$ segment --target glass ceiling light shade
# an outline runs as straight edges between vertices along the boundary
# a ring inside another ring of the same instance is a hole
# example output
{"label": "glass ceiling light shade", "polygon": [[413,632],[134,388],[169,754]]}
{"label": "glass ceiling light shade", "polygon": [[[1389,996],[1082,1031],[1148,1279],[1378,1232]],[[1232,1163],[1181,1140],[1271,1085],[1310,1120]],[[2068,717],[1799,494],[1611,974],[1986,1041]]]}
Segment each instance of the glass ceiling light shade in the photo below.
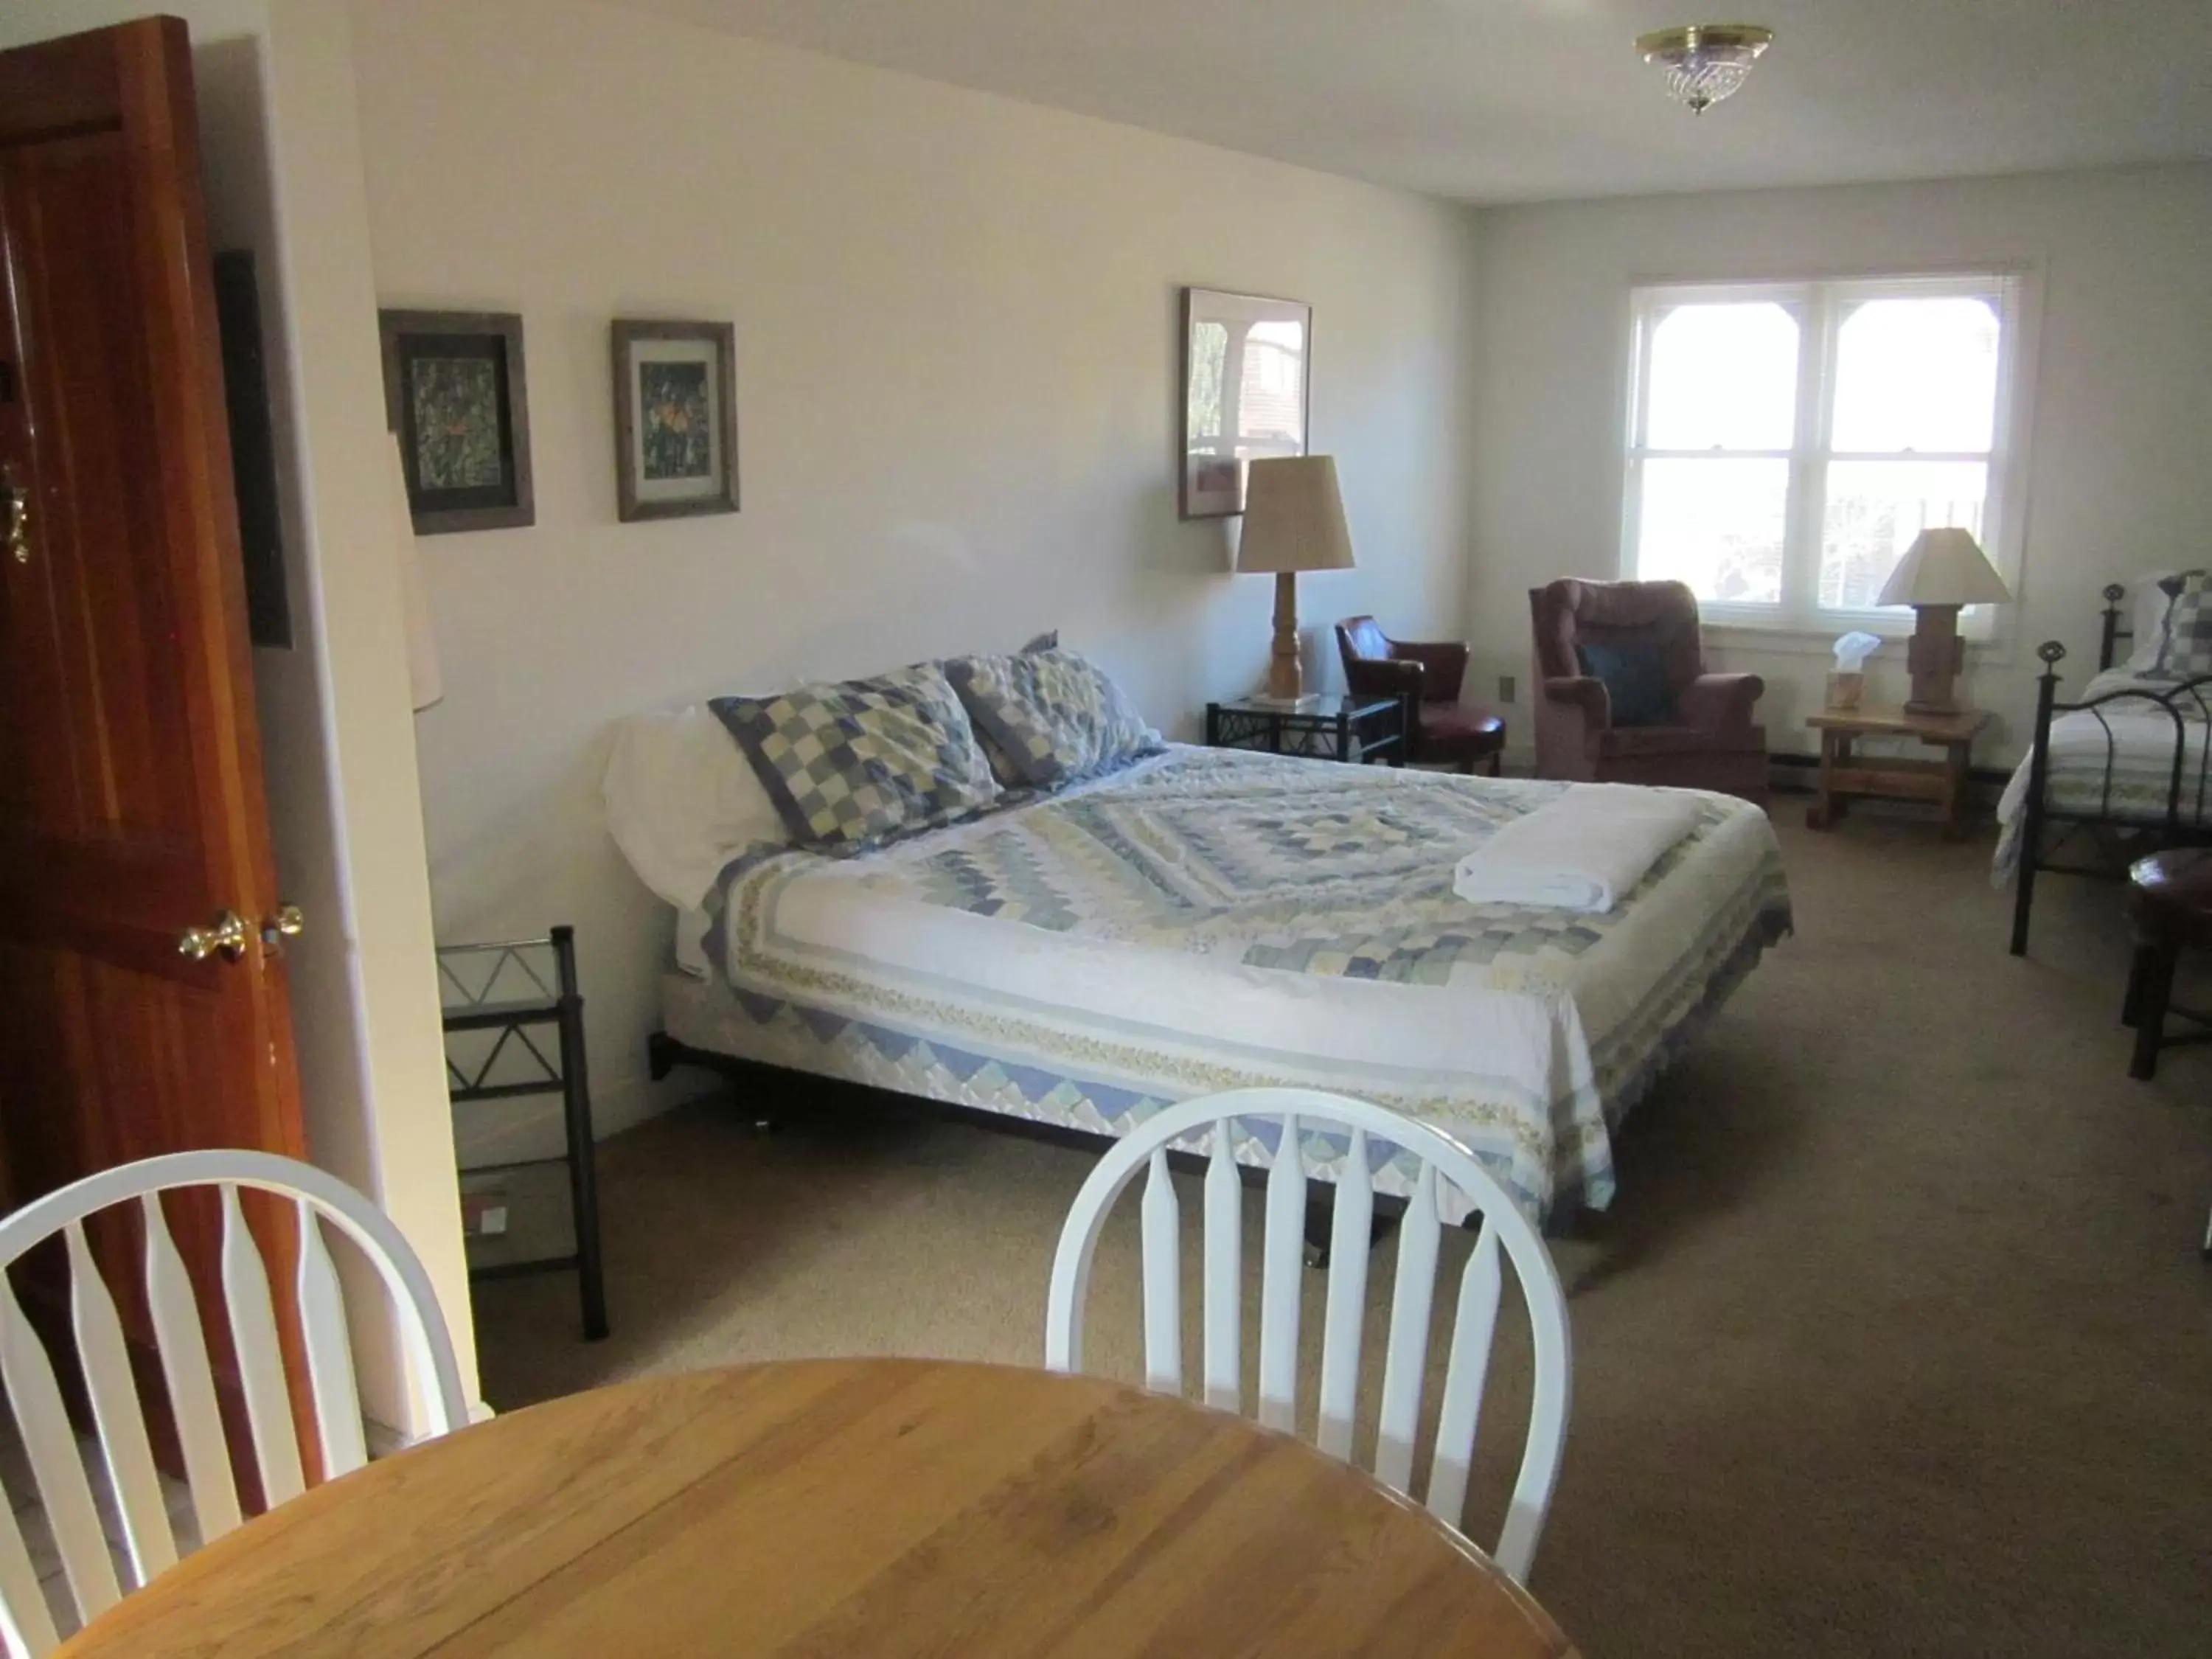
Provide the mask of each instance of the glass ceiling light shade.
{"label": "glass ceiling light shade", "polygon": [[1667,70],[1668,93],[1696,114],[1733,94],[1742,83],[1753,64],[1772,42],[1772,30],[1763,27],[1742,24],[1710,24],[1678,27],[1641,35],[1635,44],[1645,60]]}

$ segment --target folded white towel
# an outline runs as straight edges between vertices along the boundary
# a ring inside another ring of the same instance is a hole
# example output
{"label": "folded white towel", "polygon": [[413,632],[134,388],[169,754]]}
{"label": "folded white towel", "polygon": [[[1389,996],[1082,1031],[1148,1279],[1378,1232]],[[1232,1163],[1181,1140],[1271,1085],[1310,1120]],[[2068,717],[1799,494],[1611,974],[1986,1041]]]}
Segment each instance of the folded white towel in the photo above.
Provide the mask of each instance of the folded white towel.
{"label": "folded white towel", "polygon": [[1455,867],[1454,886],[1458,896],[1473,902],[1508,903],[1592,912],[1611,911],[1620,896],[1632,890],[1656,860],[1694,828],[1698,816],[1696,798],[1689,793],[1622,785],[1571,786],[1560,798],[1505,825]]}

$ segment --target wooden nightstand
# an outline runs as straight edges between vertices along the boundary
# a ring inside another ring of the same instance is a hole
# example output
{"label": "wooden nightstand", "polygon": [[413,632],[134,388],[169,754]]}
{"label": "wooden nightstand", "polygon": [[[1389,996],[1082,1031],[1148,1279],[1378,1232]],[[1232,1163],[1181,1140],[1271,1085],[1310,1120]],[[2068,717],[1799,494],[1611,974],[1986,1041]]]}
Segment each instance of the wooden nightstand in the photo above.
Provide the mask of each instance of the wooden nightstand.
{"label": "wooden nightstand", "polygon": [[[1894,707],[1870,707],[1850,710],[1824,710],[1809,717],[1807,724],[1821,732],[1820,800],[1808,813],[1808,828],[1830,830],[1844,817],[1849,799],[1871,797],[1928,801],[1937,805],[1945,838],[1956,841],[1965,836],[1964,801],[1972,742],[1991,718],[1984,710],[1962,709],[1949,714],[1918,714]],[[1853,746],[1856,738],[1909,736],[1945,752],[1942,760],[1856,757]]]}

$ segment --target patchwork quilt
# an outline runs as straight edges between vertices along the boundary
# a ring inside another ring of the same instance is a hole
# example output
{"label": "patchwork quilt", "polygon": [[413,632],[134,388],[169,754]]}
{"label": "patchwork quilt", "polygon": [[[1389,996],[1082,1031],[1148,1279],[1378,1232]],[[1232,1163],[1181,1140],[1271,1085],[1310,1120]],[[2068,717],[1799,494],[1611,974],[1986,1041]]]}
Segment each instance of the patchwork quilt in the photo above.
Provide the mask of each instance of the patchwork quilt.
{"label": "patchwork quilt", "polygon": [[[1119,1133],[1173,1102],[1229,1087],[1297,1084],[1358,1095],[1431,1121],[1463,1140],[1534,1213],[1612,1197],[1611,1131],[1692,1030],[1791,923],[1778,847],[1763,812],[1725,796],[1700,796],[1697,827],[1608,915],[1467,902],[1452,892],[1453,866],[1498,829],[1573,785],[1470,778],[1181,746],[1121,773],[856,858],[763,848],[731,865],[707,944],[726,981],[672,997],[671,1033],[691,1044],[1103,1133]],[[1376,1170],[1379,1190],[1408,1191],[1411,1161]],[[1341,1147],[1303,1148],[1310,1172],[1325,1179]],[[1265,1164],[1275,1149],[1255,1139],[1239,1156]]]}

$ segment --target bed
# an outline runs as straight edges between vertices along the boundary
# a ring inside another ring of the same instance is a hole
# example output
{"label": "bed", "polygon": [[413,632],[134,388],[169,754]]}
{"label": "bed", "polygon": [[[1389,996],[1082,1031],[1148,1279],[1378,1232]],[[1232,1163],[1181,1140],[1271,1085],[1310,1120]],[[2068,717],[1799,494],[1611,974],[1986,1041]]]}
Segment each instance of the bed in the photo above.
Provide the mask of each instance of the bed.
{"label": "bed", "polygon": [[[1468,903],[1451,890],[1454,864],[1501,826],[1572,785],[1471,778],[1172,744],[1128,769],[854,857],[761,846],[731,861],[701,915],[680,923],[694,969],[666,975],[653,1064],[743,1062],[844,1080],[947,1104],[989,1119],[1107,1139],[1178,1100],[1230,1087],[1291,1084],[1350,1092],[1434,1123],[1465,1142],[1539,1218],[1613,1200],[1613,1133],[1665,1066],[1792,921],[1778,845],[1761,811],[1726,796],[1699,795],[1697,825],[1609,915]],[[1301,1147],[1310,1176],[1328,1180],[1346,1149],[1313,1139]],[[1385,1162],[1373,1171],[1377,1192],[1406,1195],[1409,1170]],[[1241,1163],[1264,1167],[1277,1149],[1257,1139],[1237,1148]]]}
{"label": "bed", "polygon": [[[2045,873],[2115,878],[2130,859],[2163,848],[2212,842],[2212,675],[2173,676],[2159,672],[2157,635],[2164,626],[2157,597],[2160,576],[2105,588],[2098,669],[2076,701],[2057,699],[2064,646],[2054,641],[2039,647],[2039,705],[2030,746],[2008,783],[1999,805],[2000,839],[1992,869],[1993,880],[2015,884],[2011,954],[2023,955],[2027,946],[2037,877]],[[2121,646],[2138,646],[2120,660]]]}

